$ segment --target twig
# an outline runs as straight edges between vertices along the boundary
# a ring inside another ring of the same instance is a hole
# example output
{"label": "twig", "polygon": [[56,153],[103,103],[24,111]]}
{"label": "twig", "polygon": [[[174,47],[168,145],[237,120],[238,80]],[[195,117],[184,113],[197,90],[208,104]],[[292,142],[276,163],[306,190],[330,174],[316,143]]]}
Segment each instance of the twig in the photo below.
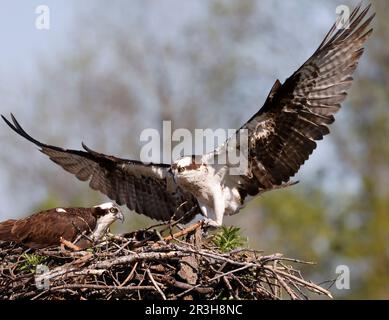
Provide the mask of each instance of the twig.
{"label": "twig", "polygon": [[[282,275],[286,277],[286,278],[290,278],[297,282],[302,284],[305,286],[310,288],[314,291],[318,293],[326,295],[331,298],[333,298],[330,292],[327,290],[319,286],[314,284],[311,282],[306,281],[300,278],[285,272],[278,270],[277,272]],[[266,265],[265,268],[269,269],[268,265],[267,267]]]}
{"label": "twig", "polygon": [[235,294],[235,293],[229,281],[226,276],[223,276],[222,278],[228,289],[230,293],[236,300],[240,300],[239,296]]}
{"label": "twig", "polygon": [[199,228],[203,225],[203,222],[201,221],[198,222],[192,225],[187,228],[176,233],[177,234],[170,235],[164,238],[165,241],[169,241],[174,239],[179,238]]}
{"label": "twig", "polygon": [[166,296],[165,295],[157,283],[154,279],[150,271],[150,269],[147,269],[146,271],[149,277],[155,288],[159,293],[163,299],[164,300],[166,300]]}
{"label": "twig", "polygon": [[155,286],[127,286],[123,287],[113,286],[101,285],[81,284],[68,284],[64,285],[51,288],[50,291],[56,291],[66,289],[87,289],[104,290],[108,290],[127,291],[148,290],[155,290]]}
{"label": "twig", "polygon": [[138,265],[138,262],[136,262],[130,273],[127,277],[119,286],[119,287],[123,287],[126,284],[132,279],[136,269]]}
{"label": "twig", "polygon": [[98,262],[91,266],[92,268],[101,269],[107,269],[113,266],[123,264],[130,264],[137,261],[160,260],[170,259],[183,257],[189,255],[186,253],[175,251],[171,251],[166,253],[160,252],[156,252],[136,253],[129,255],[104,261]]}
{"label": "twig", "polygon": [[81,249],[81,248],[69,241],[61,237],[60,239],[60,243],[72,250],[75,251],[80,251]]}

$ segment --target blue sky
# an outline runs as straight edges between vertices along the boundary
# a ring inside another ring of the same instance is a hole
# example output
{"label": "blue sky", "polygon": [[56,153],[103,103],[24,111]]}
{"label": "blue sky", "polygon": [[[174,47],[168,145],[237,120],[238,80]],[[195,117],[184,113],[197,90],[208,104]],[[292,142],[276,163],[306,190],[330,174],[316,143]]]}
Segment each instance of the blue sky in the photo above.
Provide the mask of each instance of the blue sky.
{"label": "blue sky", "polygon": [[[31,111],[31,103],[20,93],[20,89],[29,90],[23,87],[36,80],[39,71],[39,61],[54,60],[58,52],[65,46],[64,41],[70,29],[74,16],[73,1],[56,1],[50,0],[43,2],[50,7],[51,22],[50,30],[37,30],[35,26],[36,15],[35,8],[43,3],[41,1],[21,0],[1,0],[0,5],[0,11],[2,15],[0,21],[0,38],[3,45],[0,51],[0,92],[3,102],[0,107],[0,114],[18,111],[19,107],[23,108],[24,112]],[[11,182],[6,177],[7,168],[3,164],[0,168],[0,201],[7,204],[14,195],[8,189]],[[23,197],[16,201],[10,210],[5,213],[0,219],[15,216],[15,212],[23,215],[28,207],[28,197]],[[0,139],[6,139],[5,126],[1,123]]]}
{"label": "blue sky", "polygon": [[[2,12],[0,23],[0,38],[5,45],[2,48],[0,55],[0,69],[4,77],[4,73],[14,79],[18,77],[29,77],[33,76],[34,72],[40,72],[36,68],[36,62],[38,59],[53,58],[58,51],[64,46],[64,38],[70,29],[73,16],[73,1],[59,1],[51,0],[45,1],[19,0],[2,0],[0,4],[0,12]],[[38,15],[35,13],[35,9],[42,4],[47,5],[50,9],[51,23],[50,30],[37,30],[35,27],[35,21]]]}

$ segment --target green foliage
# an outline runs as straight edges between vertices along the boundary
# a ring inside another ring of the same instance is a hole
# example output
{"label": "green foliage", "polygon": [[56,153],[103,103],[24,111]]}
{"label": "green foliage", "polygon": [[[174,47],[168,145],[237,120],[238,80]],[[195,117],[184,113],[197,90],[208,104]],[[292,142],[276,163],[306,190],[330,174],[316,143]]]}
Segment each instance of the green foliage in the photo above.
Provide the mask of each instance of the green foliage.
{"label": "green foliage", "polygon": [[328,253],[329,241],[334,235],[331,228],[330,221],[327,215],[331,210],[331,202],[327,200],[327,197],[320,187],[317,187],[305,180],[303,189],[301,185],[284,190],[271,192],[258,199],[258,205],[262,208],[263,229],[260,241],[263,250],[270,251],[282,250],[282,253],[293,255],[307,261],[319,261],[321,255]]}
{"label": "green foliage", "polygon": [[240,233],[241,232],[240,228],[232,226],[228,227],[223,226],[219,232],[215,235],[213,239],[213,243],[223,252],[227,252],[237,248],[242,247],[247,245],[247,238],[242,237]]}
{"label": "green foliage", "polygon": [[24,270],[28,271],[31,273],[35,273],[36,267],[41,264],[43,264],[47,261],[48,257],[34,254],[23,253],[23,255],[21,256],[24,260],[24,261],[19,268],[19,269],[23,271]]}

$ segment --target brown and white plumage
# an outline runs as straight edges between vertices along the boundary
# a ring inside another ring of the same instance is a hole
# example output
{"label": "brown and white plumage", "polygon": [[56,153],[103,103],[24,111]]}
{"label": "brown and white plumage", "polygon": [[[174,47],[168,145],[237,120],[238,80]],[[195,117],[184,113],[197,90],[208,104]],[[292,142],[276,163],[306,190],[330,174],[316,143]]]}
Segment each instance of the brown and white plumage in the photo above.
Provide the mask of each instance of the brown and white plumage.
{"label": "brown and white plumage", "polygon": [[336,23],[332,28],[314,54],[290,77],[282,85],[277,79],[263,107],[242,127],[249,130],[249,143],[250,161],[254,175],[258,181],[260,188],[266,188],[286,182],[295,174],[317,146],[315,140],[320,140],[330,132],[328,126],[334,122],[334,114],[340,109],[340,105],[346,97],[353,80],[352,75],[364,50],[363,46],[372,32],[369,26],[375,14],[366,19],[370,6],[360,12],[360,5],[352,13],[350,17],[349,29],[337,29]]}
{"label": "brown and white plumage", "polygon": [[38,249],[60,244],[60,238],[70,241],[74,241],[85,232],[89,238],[80,238],[77,245],[82,248],[89,246],[91,244],[89,240],[99,240],[104,234],[109,226],[117,219],[123,220],[123,215],[120,210],[113,203],[107,203],[90,208],[55,208],[35,213],[26,218],[18,220],[11,219],[0,223],[0,240],[18,243],[30,248]]}
{"label": "brown and white plumage", "polygon": [[[228,174],[229,164],[213,164],[208,160],[217,158],[228,150],[231,143],[231,139],[211,153],[199,157],[201,161],[196,161],[194,156],[184,157],[171,165],[161,164],[144,164],[138,161],[122,159],[95,152],[83,145],[85,151],[68,150],[41,143],[27,134],[12,115],[13,124],[3,117],[9,126],[19,134],[39,146],[44,154],[82,181],[89,181],[90,187],[105,194],[120,205],[125,204],[132,210],[158,220],[169,220],[173,215],[179,218],[188,212],[192,215],[198,213],[208,217],[213,225],[221,225],[224,214],[233,214],[239,211],[248,195],[253,196],[288,184],[290,180],[309,157],[317,146],[316,142],[329,133],[328,126],[334,122],[334,115],[339,109],[352,83],[352,75],[363,52],[363,46],[373,30],[369,27],[375,15],[368,16],[370,6],[362,10],[359,5],[351,14],[348,29],[337,29],[335,23],[315,53],[290,77],[282,85],[277,79],[263,107],[240,129],[248,130],[248,171],[236,176]],[[235,138],[239,136],[241,131],[237,131]],[[243,147],[238,144],[238,149]]]}

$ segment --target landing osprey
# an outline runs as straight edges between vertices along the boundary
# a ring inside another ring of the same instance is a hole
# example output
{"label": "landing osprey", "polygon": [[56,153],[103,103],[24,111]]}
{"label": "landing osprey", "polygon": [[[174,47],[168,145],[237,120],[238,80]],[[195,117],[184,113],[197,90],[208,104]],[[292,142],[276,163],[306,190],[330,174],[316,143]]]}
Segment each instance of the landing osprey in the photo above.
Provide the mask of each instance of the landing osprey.
{"label": "landing osprey", "polygon": [[[241,128],[248,132],[247,160],[248,164],[247,170],[238,176],[229,174],[230,163],[222,164],[215,164],[209,159],[216,159],[226,153],[233,141],[239,141],[240,130],[222,145],[212,152],[201,156],[191,156],[182,158],[172,164],[147,164],[137,161],[123,159],[96,152],[82,144],[85,151],[68,150],[39,142],[27,134],[11,113],[13,124],[3,117],[6,122],[14,131],[35,144],[53,161],[83,181],[89,181],[90,187],[103,193],[121,205],[125,204],[132,210],[158,220],[167,221],[173,217],[180,218],[187,214],[191,217],[201,212],[209,225],[217,227],[222,224],[223,216],[237,213],[251,196],[255,196],[264,192],[288,185],[290,180],[309,157],[317,145],[315,141],[320,140],[329,133],[328,125],[334,123],[334,115],[340,108],[353,81],[352,75],[364,50],[363,46],[372,32],[370,26],[375,14],[368,16],[370,5],[363,10],[360,5],[351,12],[348,28],[338,29],[335,23],[317,50],[297,71],[282,84],[277,80],[262,108]],[[238,142],[236,149],[241,148]]]}
{"label": "landing osprey", "polygon": [[[8,220],[0,223],[0,240],[14,242],[24,245],[30,248],[38,249],[60,244],[61,237],[64,239],[72,242],[77,240],[76,245],[81,248],[85,248],[91,245],[91,241],[97,241],[103,237],[110,225],[118,219],[123,221],[124,217],[120,209],[112,203],[108,202],[91,208],[55,208],[33,214],[26,218],[18,220]],[[82,233],[86,233],[87,237],[82,237]]]}

